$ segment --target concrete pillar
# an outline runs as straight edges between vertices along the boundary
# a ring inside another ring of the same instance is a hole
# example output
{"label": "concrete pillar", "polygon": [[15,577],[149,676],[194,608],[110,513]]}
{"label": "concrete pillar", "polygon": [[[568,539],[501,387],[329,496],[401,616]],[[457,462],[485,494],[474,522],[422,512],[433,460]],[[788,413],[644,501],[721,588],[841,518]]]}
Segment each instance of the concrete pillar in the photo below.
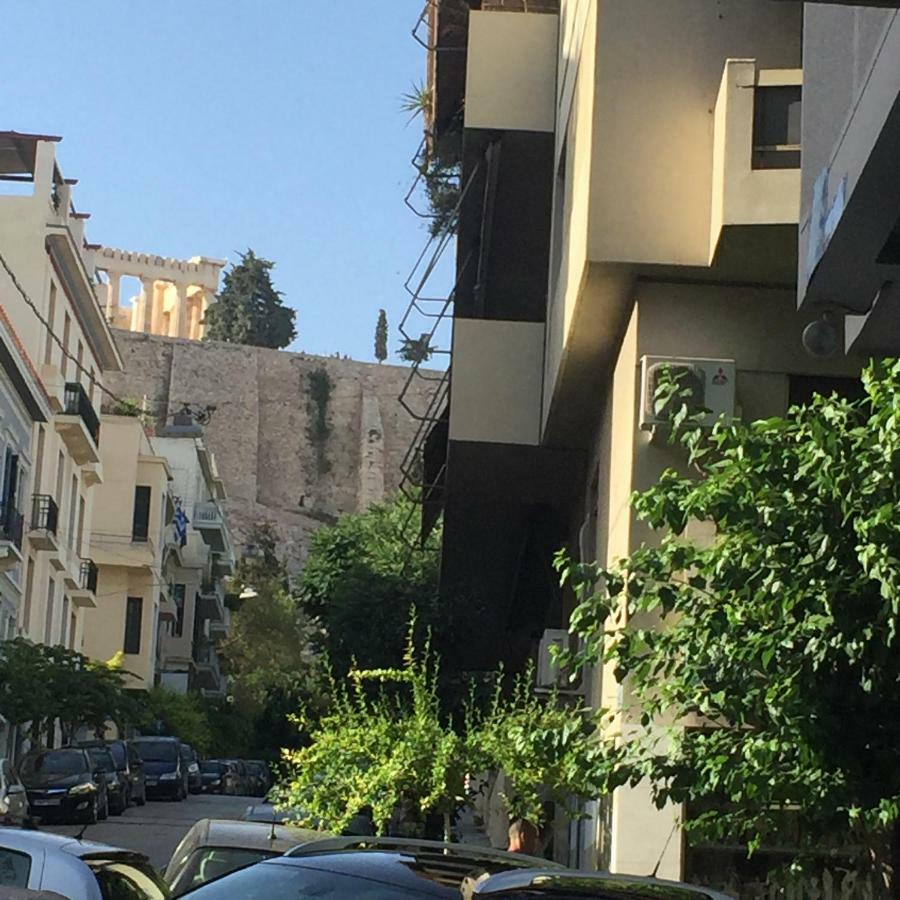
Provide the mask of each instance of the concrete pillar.
{"label": "concrete pillar", "polygon": [[108,281],[108,289],[106,305],[106,317],[108,321],[113,322],[117,314],[120,301],[120,289],[121,273],[117,272],[107,271]]}
{"label": "concrete pillar", "polygon": [[187,285],[176,281],[175,285],[176,297],[171,320],[170,336],[180,338],[187,336],[186,330],[187,326]]}
{"label": "concrete pillar", "polygon": [[202,314],[202,291],[198,291],[190,297],[189,308],[189,318],[188,337],[192,340],[201,340],[201,331],[200,321]]}
{"label": "concrete pillar", "polygon": [[149,332],[151,320],[152,310],[155,297],[155,280],[148,278],[141,278],[142,294],[139,300],[138,316],[135,330],[145,333]]}
{"label": "concrete pillar", "polygon": [[154,334],[166,334],[164,323],[165,304],[168,284],[164,282],[156,282],[151,306],[149,315],[150,319],[150,332]]}

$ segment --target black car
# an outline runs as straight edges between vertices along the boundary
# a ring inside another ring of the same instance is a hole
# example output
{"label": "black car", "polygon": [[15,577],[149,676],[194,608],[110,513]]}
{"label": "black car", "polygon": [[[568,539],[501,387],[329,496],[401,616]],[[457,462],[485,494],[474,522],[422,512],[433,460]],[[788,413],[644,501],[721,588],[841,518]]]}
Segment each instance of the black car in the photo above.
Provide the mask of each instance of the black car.
{"label": "black car", "polygon": [[130,743],[136,749],[144,764],[145,782],[148,797],[166,797],[178,801],[185,799],[188,794],[188,777],[187,768],[182,762],[179,739],[171,737],[147,737],[134,738]]}
{"label": "black car", "polygon": [[20,775],[27,792],[29,803],[33,814],[43,820],[71,821],[93,823],[108,816],[107,773],[93,764],[86,750],[75,747],[57,749],[33,751],[24,758],[20,766]]}
{"label": "black car", "polygon": [[180,750],[182,765],[187,773],[188,789],[191,794],[196,794],[200,793],[203,785],[198,758],[196,753],[190,745],[181,742]]}
{"label": "black car", "polygon": [[252,779],[252,795],[265,798],[271,786],[271,780],[269,770],[264,761],[260,760],[246,760],[245,765]]}
{"label": "black car", "polygon": [[103,746],[85,747],[89,756],[94,769],[99,769],[104,772],[107,782],[108,806],[110,815],[121,815],[128,806],[128,790],[127,778],[124,774],[119,772],[114,759],[109,749]]}
{"label": "black car", "polygon": [[78,742],[78,746],[86,748],[95,747],[106,747],[112,755],[117,770],[125,781],[126,787],[126,808],[133,802],[140,807],[146,803],[146,791],[143,762],[135,748],[126,740],[96,740]]}
{"label": "black car", "polygon": [[205,760],[200,763],[200,770],[202,782],[202,793],[231,794],[235,793],[236,782],[235,777],[229,764],[218,760]]}

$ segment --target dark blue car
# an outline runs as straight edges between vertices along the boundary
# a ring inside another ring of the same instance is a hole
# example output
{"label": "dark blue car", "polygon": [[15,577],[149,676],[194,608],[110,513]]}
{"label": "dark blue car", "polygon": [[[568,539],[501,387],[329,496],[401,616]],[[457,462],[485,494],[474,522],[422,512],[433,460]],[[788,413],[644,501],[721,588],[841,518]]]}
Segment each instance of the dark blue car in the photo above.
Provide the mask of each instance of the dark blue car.
{"label": "dark blue car", "polygon": [[130,742],[143,760],[147,796],[167,798],[177,801],[185,799],[188,794],[188,771],[182,760],[181,743],[178,738],[170,737],[137,737]]}

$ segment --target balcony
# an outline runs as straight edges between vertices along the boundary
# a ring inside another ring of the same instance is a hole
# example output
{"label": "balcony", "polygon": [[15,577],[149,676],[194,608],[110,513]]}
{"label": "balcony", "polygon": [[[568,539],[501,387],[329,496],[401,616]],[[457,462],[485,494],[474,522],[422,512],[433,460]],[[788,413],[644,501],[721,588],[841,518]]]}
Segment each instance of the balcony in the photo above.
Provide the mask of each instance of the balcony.
{"label": "balcony", "polygon": [[194,674],[193,687],[201,690],[220,691],[222,681],[218,658],[213,643],[206,638],[193,642],[193,668]]}
{"label": "balcony", "polygon": [[784,226],[795,229],[799,221],[800,199],[800,111],[802,84],[802,69],[760,70],[753,59],[728,59],[725,65],[715,108],[711,229],[710,234],[710,264],[715,257],[725,229],[743,226]]}
{"label": "balcony", "polygon": [[214,552],[224,552],[228,545],[225,522],[219,505],[213,501],[195,503],[192,523],[195,529],[200,532],[203,538]]}
{"label": "balcony", "polygon": [[57,535],[59,512],[56,502],[50,495],[42,494],[34,494],[32,500],[32,508],[28,536],[29,541],[32,547],[37,550],[56,551],[59,546]]}
{"label": "balcony", "polygon": [[16,567],[22,560],[22,547],[24,524],[24,517],[11,502],[7,505],[0,505],[0,571],[8,571]]}
{"label": "balcony", "polygon": [[57,430],[76,464],[80,466],[99,463],[100,459],[99,452],[100,421],[84,388],[78,382],[69,382],[65,384],[63,413],[57,415],[54,420]]}
{"label": "balcony", "polygon": [[74,606],[86,608],[95,608],[99,569],[92,559],[81,559],[79,565],[77,586],[70,591],[69,595]]}
{"label": "balcony", "polygon": [[213,621],[223,621],[225,617],[225,602],[223,589],[220,581],[204,581],[198,594],[197,601],[197,613],[201,618]]}

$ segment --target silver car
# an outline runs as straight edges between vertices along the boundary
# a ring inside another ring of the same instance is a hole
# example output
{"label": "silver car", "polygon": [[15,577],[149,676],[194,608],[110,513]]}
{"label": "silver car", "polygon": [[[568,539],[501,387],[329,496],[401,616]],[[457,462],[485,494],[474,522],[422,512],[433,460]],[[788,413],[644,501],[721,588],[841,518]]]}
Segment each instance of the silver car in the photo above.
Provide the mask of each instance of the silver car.
{"label": "silver car", "polygon": [[26,790],[10,760],[5,758],[0,758],[0,824],[23,825],[30,816],[30,812]]}
{"label": "silver car", "polygon": [[168,900],[171,894],[144,854],[88,841],[80,841],[70,837],[42,832],[0,826],[0,885],[5,887],[56,892],[71,900],[103,900],[108,897],[127,897],[131,900]]}

